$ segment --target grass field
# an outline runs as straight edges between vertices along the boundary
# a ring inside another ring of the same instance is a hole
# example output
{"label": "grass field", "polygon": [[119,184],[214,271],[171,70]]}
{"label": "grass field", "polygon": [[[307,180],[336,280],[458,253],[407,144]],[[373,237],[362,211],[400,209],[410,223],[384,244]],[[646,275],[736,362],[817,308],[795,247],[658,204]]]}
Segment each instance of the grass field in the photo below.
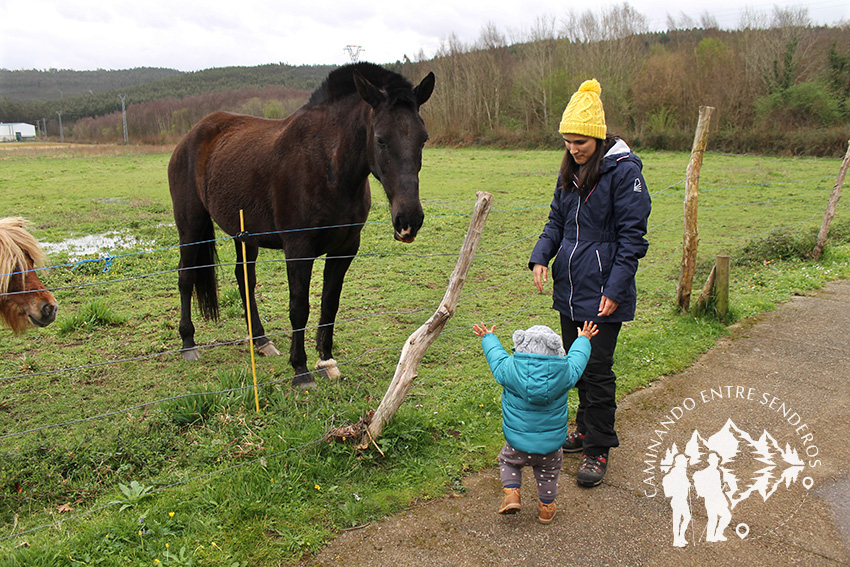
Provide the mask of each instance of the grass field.
{"label": "grass field", "polygon": [[[561,151],[528,151],[427,149],[420,183],[426,222],[413,245],[394,242],[381,185],[373,181],[373,210],[363,233],[363,246],[347,277],[336,332],[336,356],[344,377],[338,381],[319,380],[315,390],[292,389],[288,357],[256,358],[261,412],[255,412],[249,349],[233,272],[234,248],[226,238],[219,244],[221,321],[195,320],[203,359],[187,364],[179,355],[176,238],[166,177],[169,153],[125,147],[31,147],[0,152],[0,185],[5,215],[23,215],[34,223],[33,234],[49,248],[52,268],[41,275],[61,303],[58,320],[52,326],[0,341],[0,565],[286,565],[314,551],[341,529],[363,524],[412,503],[461,489],[464,474],[492,465],[501,442],[499,388],[491,377],[470,326],[482,320],[495,325],[506,347],[515,328],[559,322],[551,308],[551,287],[538,295],[525,264],[547,216]],[[793,254],[818,226],[840,165],[838,160],[769,158],[707,154],[700,182],[700,257],[695,285],[697,294],[718,252],[732,255],[731,320],[747,319],[831,280],[850,276],[850,248],[846,201],[840,204],[834,240],[818,264]],[[728,330],[710,314],[698,317],[677,312],[674,304],[681,254],[685,153],[641,153],[653,204],[649,233],[650,249],[638,273],[638,318],[623,328],[615,365],[620,396],[688,366]],[[356,421],[378,404],[393,374],[403,340],[431,315],[445,292],[479,189],[494,194],[494,205],[456,313],[424,358],[412,393],[378,441],[381,450],[356,451],[350,443],[322,441],[329,428]],[[259,312],[281,353],[289,347],[288,299],[282,253],[262,250],[257,271]],[[109,246],[83,255],[51,245],[92,235]],[[321,259],[315,264],[310,325],[316,325]],[[311,367],[318,356],[307,341]]]}

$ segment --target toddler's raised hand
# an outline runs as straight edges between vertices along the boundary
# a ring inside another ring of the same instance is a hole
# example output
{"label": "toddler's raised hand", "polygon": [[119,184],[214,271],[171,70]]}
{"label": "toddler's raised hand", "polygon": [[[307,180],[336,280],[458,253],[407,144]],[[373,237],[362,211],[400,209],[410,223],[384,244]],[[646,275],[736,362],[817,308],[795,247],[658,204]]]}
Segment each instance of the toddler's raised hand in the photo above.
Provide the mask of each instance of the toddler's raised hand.
{"label": "toddler's raised hand", "polygon": [[490,330],[487,330],[486,324],[482,322],[481,324],[475,324],[473,327],[473,331],[475,335],[482,338],[485,334],[494,332],[495,328],[495,324]]}
{"label": "toddler's raised hand", "polygon": [[597,327],[595,323],[585,321],[582,329],[578,329],[578,336],[583,336],[589,339],[589,340],[599,332]]}

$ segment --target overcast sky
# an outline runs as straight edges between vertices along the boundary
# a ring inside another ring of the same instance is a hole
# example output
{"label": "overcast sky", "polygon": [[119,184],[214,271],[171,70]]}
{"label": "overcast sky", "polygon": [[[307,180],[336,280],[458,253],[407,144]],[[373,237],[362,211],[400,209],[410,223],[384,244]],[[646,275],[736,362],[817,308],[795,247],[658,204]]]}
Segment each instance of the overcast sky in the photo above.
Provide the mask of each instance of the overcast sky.
{"label": "overcast sky", "polygon": [[[572,11],[577,14],[623,3],[606,0],[591,3],[570,0],[357,0],[61,0],[0,0],[0,69],[125,69],[144,66],[172,68],[187,71],[238,65],[252,66],[269,63],[308,64],[343,64],[352,60],[345,49],[347,45],[361,46],[360,59],[384,64],[402,59],[405,55],[415,60],[420,53],[430,58],[452,33],[466,46],[477,40],[485,26],[491,23],[510,40],[533,27],[539,17],[563,19]],[[769,14],[774,6],[806,8],[814,24],[833,24],[850,21],[850,0],[756,0],[750,5],[737,0],[692,0],[686,4],[667,0],[632,0],[629,4],[648,19],[652,30],[665,30],[668,14],[679,19],[683,12],[697,23],[703,13],[710,13],[724,30],[738,27],[743,11]]]}

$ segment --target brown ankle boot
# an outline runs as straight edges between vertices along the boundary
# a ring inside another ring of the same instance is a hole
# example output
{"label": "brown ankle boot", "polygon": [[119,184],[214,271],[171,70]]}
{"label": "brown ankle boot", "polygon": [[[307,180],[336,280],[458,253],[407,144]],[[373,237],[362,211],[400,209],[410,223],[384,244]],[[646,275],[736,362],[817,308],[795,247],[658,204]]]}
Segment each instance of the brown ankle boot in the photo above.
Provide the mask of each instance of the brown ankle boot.
{"label": "brown ankle boot", "polygon": [[555,502],[548,504],[544,504],[540,501],[538,504],[538,520],[540,523],[547,524],[551,523],[556,513],[557,507]]}
{"label": "brown ankle boot", "polygon": [[499,514],[514,514],[520,510],[521,507],[520,488],[504,488],[505,495],[498,511]]}

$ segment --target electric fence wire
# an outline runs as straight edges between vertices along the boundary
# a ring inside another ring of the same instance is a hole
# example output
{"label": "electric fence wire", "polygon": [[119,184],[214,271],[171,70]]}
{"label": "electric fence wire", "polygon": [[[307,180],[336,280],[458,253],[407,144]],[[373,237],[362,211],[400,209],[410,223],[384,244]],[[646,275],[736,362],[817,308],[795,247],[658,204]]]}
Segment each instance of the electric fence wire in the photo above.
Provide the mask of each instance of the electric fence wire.
{"label": "electric fence wire", "polygon": [[[45,371],[25,373],[3,377],[0,377],[0,383],[16,379],[45,376],[66,372],[83,370],[103,366],[144,360],[181,353],[184,349],[175,349],[134,357],[125,358]],[[379,312],[348,319],[335,321],[336,325],[363,320],[370,317],[394,315],[408,315],[427,310],[428,306],[417,309],[405,311],[391,311]],[[536,233],[516,239],[497,249],[489,252],[476,254],[476,258],[482,259],[498,255],[522,242],[527,241],[535,237]],[[207,349],[244,343],[245,339],[241,338],[236,340],[198,345],[198,349]],[[412,254],[402,253],[419,258],[449,256],[453,256],[457,254]],[[273,338],[292,334],[294,330],[288,330],[275,333],[267,333],[264,337]],[[317,325],[295,330],[306,332],[320,329],[322,325]],[[381,255],[381,253],[369,253],[365,256]],[[119,280],[112,280],[112,283],[119,281],[125,281],[130,278]],[[242,265],[236,262],[231,265]],[[84,287],[89,283],[82,286],[72,286],[75,287]],[[324,259],[324,257],[317,257],[316,259]]]}
{"label": "electric fence wire", "polygon": [[[144,403],[99,415],[53,424],[0,436],[0,440],[57,427],[67,427],[75,424],[104,418],[171,401],[202,395],[224,394],[242,391],[254,386],[244,386],[242,387],[210,392],[189,393]],[[222,474],[282,456],[290,452],[300,450],[323,441],[323,436],[296,447],[292,447],[245,462],[233,465],[155,488],[152,492],[159,492],[194,483]],[[108,364],[114,364],[144,360],[160,356],[179,353],[182,349],[112,361],[108,361],[64,369],[58,369],[41,373],[29,374],[0,378],[0,381],[32,376],[41,376],[66,371],[91,368]],[[121,503],[122,502],[112,502],[102,506],[40,526],[33,527],[27,530],[0,537],[0,542],[16,538],[51,527],[58,526],[66,522],[80,519]],[[499,319],[503,324],[516,319],[522,314],[548,303],[548,299],[541,300],[538,293],[533,295],[523,306],[511,312],[502,314]],[[422,378],[426,380],[440,372],[465,352],[469,345],[473,345],[476,340],[472,339],[441,365]],[[488,292],[528,276],[523,274],[470,294],[464,294],[462,298]],[[518,239],[499,249],[485,254],[477,254],[476,257],[493,256],[510,248],[516,244],[533,238],[536,234]],[[344,366],[351,365],[372,353],[382,350],[397,350],[396,349],[368,349],[359,356],[343,361],[339,365]],[[105,283],[114,283],[176,272],[180,270],[167,270],[134,277],[114,280]],[[362,256],[400,255],[421,257],[436,256],[446,256],[450,254],[434,254],[420,255],[404,253],[373,253],[366,253]],[[639,269],[638,273],[664,262],[678,251],[678,247],[662,258]],[[148,254],[158,251],[167,250],[176,247],[171,247],[118,256],[111,256],[101,260],[105,261],[129,255]],[[337,322],[339,324],[359,320],[366,317],[392,314],[390,311],[378,314],[359,317]],[[225,343],[217,343],[203,346],[209,348],[226,344],[236,344],[245,342],[245,338]],[[289,378],[262,382],[258,387],[274,385],[288,380]],[[466,327],[458,327],[445,330],[445,334],[449,334],[469,329]],[[679,215],[653,226],[653,230],[683,216]],[[668,191],[681,183],[680,181],[652,195],[659,195]],[[87,287],[93,284],[85,284],[78,286],[68,286],[55,289],[60,290],[73,289],[77,287]],[[428,309],[422,308],[393,314],[412,314]],[[83,262],[49,267],[56,268],[75,266]],[[795,197],[772,201],[778,206],[779,201],[786,201]],[[810,218],[796,224],[808,222],[818,215],[814,214]],[[768,185],[766,184],[735,187],[742,188]],[[235,265],[242,264],[235,262],[221,265]],[[231,238],[215,239],[215,241],[230,240]],[[269,260],[273,263],[286,260]],[[25,272],[17,272],[9,275],[21,274]],[[777,183],[790,183],[793,181],[785,181]]]}
{"label": "electric fence wire", "polygon": [[[115,416],[156,405],[188,398],[213,395],[222,395],[252,389],[254,385],[248,385],[241,387],[215,391],[195,392],[159,399],[100,414],[37,427],[26,430],[0,435],[0,440],[16,437],[60,427],[64,428],[69,426]],[[527,277],[526,273],[473,292],[461,295],[459,301],[490,292],[494,290]],[[384,350],[399,350],[392,347],[387,349],[368,349],[361,355],[352,359],[338,362],[337,367],[344,367],[363,358],[367,355]],[[258,387],[275,385],[292,380],[292,375],[279,379],[258,383]],[[155,355],[149,355],[142,357],[124,359],[120,361],[107,361],[97,365],[114,364],[120,362],[130,362],[149,359]],[[412,314],[435,309],[439,306],[430,306],[403,312],[396,312],[387,314]],[[83,366],[56,370],[49,373],[91,368],[92,364]],[[229,344],[245,343],[245,339],[240,339]],[[355,321],[364,318],[360,317],[347,320],[342,322]],[[319,370],[313,370],[310,374],[317,374]],[[169,351],[169,353],[176,353],[181,351]],[[8,377],[3,380],[8,380],[14,377]],[[28,377],[32,375],[22,375]]]}
{"label": "electric fence wire", "polygon": [[[325,435],[294,447],[292,447],[236,464],[157,487],[147,493],[151,495],[187,485],[193,485],[216,476],[279,458],[293,451],[302,451],[306,448],[320,443],[325,439]],[[48,523],[0,537],[0,542],[15,539],[53,527],[57,527],[68,522],[79,520],[91,515],[124,503],[118,500]],[[539,299],[536,294],[516,310],[502,315],[499,320],[503,323],[516,319],[522,314],[538,308],[549,301]],[[421,381],[426,381],[446,368],[459,357],[465,353],[466,349],[477,341],[473,339],[457,351],[447,360],[428,374],[422,376]],[[183,398],[194,395],[205,395],[236,392],[254,387],[246,386],[244,387],[225,390],[218,392],[205,392],[201,394],[189,394],[152,402],[110,414],[122,413],[157,403]],[[514,281],[519,278],[511,279],[469,295],[477,295],[505,285]],[[468,326],[447,331],[454,332],[461,330],[469,331]],[[361,358],[370,352],[381,349],[371,349],[357,358]],[[270,381],[259,386],[274,384],[281,381]],[[96,416],[89,419],[95,419],[102,416]],[[75,420],[74,423],[86,420]]]}
{"label": "electric fence wire", "polygon": [[[38,372],[23,373],[0,378],[0,383],[17,379],[52,375],[65,372],[76,371],[111,365],[151,359],[181,353],[183,349],[175,349],[134,357],[130,357]],[[111,283],[117,283],[181,271],[174,269],[101,282],[92,282],[70,286],[57,287],[51,290],[63,290],[83,288]],[[392,255],[411,256],[418,258],[451,256],[455,254],[445,253],[417,254],[388,252],[370,252],[354,256],[372,257]],[[375,316],[400,315],[412,314],[428,309],[426,308],[400,312],[381,312],[335,322],[339,324],[356,321]],[[501,248],[487,253],[480,253],[475,256],[481,258],[495,255],[511,248],[517,244],[534,238],[538,233],[533,234],[514,240]],[[206,349],[245,343],[244,337],[236,340],[197,345],[199,349]],[[638,273],[662,264],[674,254],[675,250],[660,259],[639,268]],[[774,228],[762,234],[768,234],[774,231],[804,224],[814,219],[820,213],[816,213],[799,223]],[[266,333],[265,337],[272,338],[293,334],[293,329],[274,333]],[[724,239],[714,240],[706,240],[705,243],[719,243],[738,240],[744,237],[732,236]],[[650,228],[647,233],[683,216],[678,215]],[[293,259],[272,259],[265,262],[303,261],[307,258],[295,258]],[[205,267],[224,266],[236,266],[242,263],[230,262]],[[308,331],[317,330],[319,326],[308,326],[298,331]],[[325,256],[310,258],[312,260],[324,260]],[[465,215],[447,215],[448,216],[467,216]],[[753,237],[748,233],[747,238]],[[189,268],[197,269],[202,267]]]}
{"label": "electric fence wire", "polygon": [[[302,451],[308,447],[319,444],[325,439],[325,435],[294,447],[290,447],[271,454],[261,456],[250,460],[153,488],[148,494],[154,494],[191,484],[195,484],[219,475],[265,462],[281,457],[293,451]],[[79,520],[91,515],[124,503],[123,501],[114,501],[52,522],[0,537],[0,542],[15,539],[53,527],[57,527],[68,522]],[[542,306],[544,301],[529,299],[523,306],[511,312],[502,315],[499,320],[503,324],[516,319],[521,315]],[[466,351],[478,339],[472,339],[439,367],[422,377],[420,381],[426,381],[446,368]],[[207,392],[203,394],[228,393],[253,387],[247,386],[218,392]],[[469,330],[468,326],[454,330]],[[185,396],[179,396],[171,399],[178,399]],[[274,381],[263,385],[276,383]]]}
{"label": "electric fence wire", "polygon": [[[0,435],[0,440],[60,427],[65,427],[76,424],[114,416],[154,405],[186,398],[208,395],[232,393],[252,386],[211,392],[197,392],[165,398],[93,416],[38,427],[27,430]],[[182,350],[173,350],[141,356],[102,362],[46,371],[38,373],[22,374],[0,378],[0,382],[16,379],[50,375],[65,372],[75,371],[108,365],[146,360],[160,356],[177,354]],[[368,317],[391,315],[408,315],[436,309],[433,305],[405,311],[383,312],[337,321],[336,325],[359,321]],[[528,276],[524,273],[498,283],[473,292],[460,295],[459,301],[490,292]],[[221,342],[209,345],[201,345],[206,348],[244,343],[247,339],[240,339],[224,343]],[[271,385],[290,380],[292,376],[281,379],[262,383],[257,386]],[[510,248],[510,244],[500,249],[481,256],[485,257],[493,255]],[[292,333],[292,330],[280,333],[264,335],[268,337]],[[318,329],[320,325],[304,328],[303,331]],[[370,349],[354,361],[369,353],[374,352],[378,349]],[[337,366],[345,366],[346,362],[342,361]],[[519,242],[530,237],[514,241]]]}

